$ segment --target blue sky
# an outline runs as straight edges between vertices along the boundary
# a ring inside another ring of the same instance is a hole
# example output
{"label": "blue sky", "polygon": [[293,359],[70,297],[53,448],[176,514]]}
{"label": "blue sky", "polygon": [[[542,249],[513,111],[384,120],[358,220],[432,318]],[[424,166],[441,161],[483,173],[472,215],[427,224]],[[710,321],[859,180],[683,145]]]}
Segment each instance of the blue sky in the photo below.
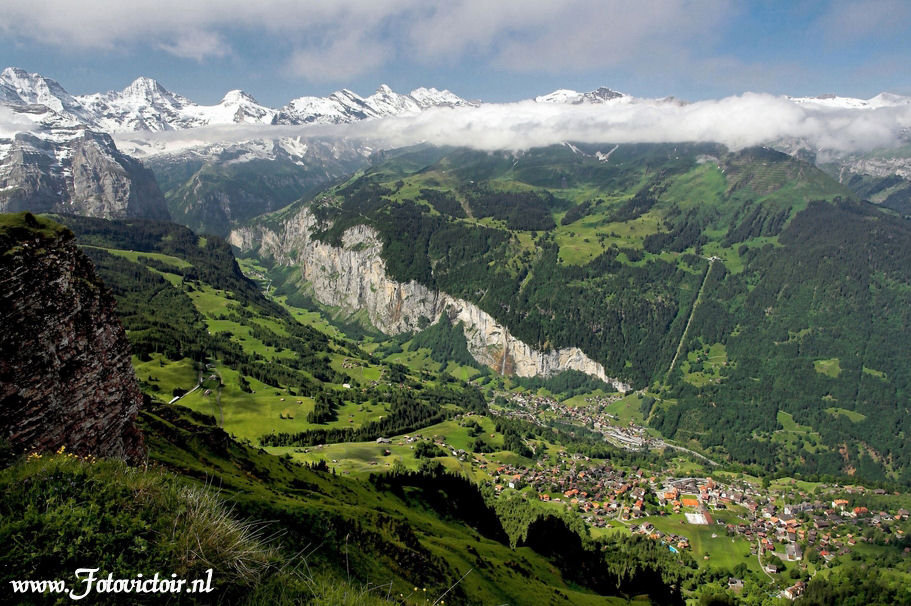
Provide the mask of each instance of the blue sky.
{"label": "blue sky", "polygon": [[4,1],[0,7],[0,65],[13,65],[54,78],[74,94],[119,89],[141,74],[155,78],[171,89],[202,103],[214,103],[229,89],[242,88],[267,105],[279,106],[300,95],[324,95],[343,86],[366,96],[383,82],[402,92],[422,85],[449,89],[463,97],[491,101],[518,100],[560,88],[590,90],[603,85],[638,96],[675,96],[694,101],[750,91],[802,95],[830,93],[868,98],[882,91],[911,95],[911,2],[904,0],[802,0],[757,2],[714,0],[645,0],[622,2],[587,0],[450,0],[442,4],[418,0],[193,0],[84,0]]}

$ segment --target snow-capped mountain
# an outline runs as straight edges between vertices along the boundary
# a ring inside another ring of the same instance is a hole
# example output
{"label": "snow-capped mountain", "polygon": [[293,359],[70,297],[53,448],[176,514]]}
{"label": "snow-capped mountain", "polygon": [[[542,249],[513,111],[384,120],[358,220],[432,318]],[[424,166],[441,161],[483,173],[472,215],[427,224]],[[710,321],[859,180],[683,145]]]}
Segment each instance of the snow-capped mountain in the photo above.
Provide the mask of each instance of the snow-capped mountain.
{"label": "snow-capped mountain", "polygon": [[343,124],[365,119],[415,114],[432,107],[452,107],[470,104],[448,90],[439,91],[433,88],[417,88],[409,94],[398,94],[384,84],[373,94],[365,98],[345,88],[325,97],[299,97],[280,109],[269,108],[258,103],[251,95],[239,90],[230,90],[218,104],[201,105],[170,91],[151,78],[140,77],[121,91],[73,96],[54,80],[15,68],[7,68],[0,75],[0,103],[16,106],[42,104],[60,115],[108,133],[179,130],[208,126],[243,123],[252,124]]}
{"label": "snow-capped mountain", "polygon": [[251,95],[239,90],[229,91],[218,104],[207,106],[197,104],[180,95],[171,92],[153,79],[140,77],[122,91],[114,91],[102,94],[98,93],[77,97],[78,101],[84,106],[94,126],[109,132],[153,131],[176,130],[212,125],[239,123],[272,124],[276,111],[261,105]]}
{"label": "snow-capped mountain", "polygon": [[57,113],[67,115],[81,119],[87,118],[82,112],[81,105],[78,100],[67,92],[60,84],[53,80],[35,73],[29,73],[17,68],[9,67],[0,72],[0,101],[7,104],[16,105],[31,105],[38,104],[43,105]]}
{"label": "snow-capped mountain", "polygon": [[791,101],[798,104],[825,108],[840,109],[869,110],[892,107],[906,106],[911,105],[911,97],[907,97],[890,93],[881,93],[869,99],[863,99],[839,96],[834,94],[826,94],[813,97],[786,97]]}
{"label": "snow-capped mountain", "polygon": [[535,97],[535,102],[540,103],[553,103],[572,104],[595,103],[604,103],[609,101],[620,100],[630,101],[632,98],[620,92],[604,87],[600,87],[593,91],[582,93],[573,90],[565,89],[559,89],[548,94]]}
{"label": "snow-capped mountain", "polygon": [[0,212],[23,210],[70,213],[109,218],[122,217],[144,217],[165,219],[169,217],[165,201],[152,173],[139,162],[118,150],[109,134],[92,130],[94,118],[79,99],[71,95],[54,80],[9,67],[0,74],[0,110],[3,118],[0,122]]}
{"label": "snow-capped mountain", "polygon": [[381,85],[374,94],[364,98],[347,89],[335,92],[326,97],[317,97],[307,96],[294,99],[280,110],[276,123],[285,124],[343,124],[365,119],[409,115],[413,115],[432,107],[447,107],[466,106],[470,103],[447,90],[440,91],[434,88],[419,88],[406,95],[394,92],[386,85]]}

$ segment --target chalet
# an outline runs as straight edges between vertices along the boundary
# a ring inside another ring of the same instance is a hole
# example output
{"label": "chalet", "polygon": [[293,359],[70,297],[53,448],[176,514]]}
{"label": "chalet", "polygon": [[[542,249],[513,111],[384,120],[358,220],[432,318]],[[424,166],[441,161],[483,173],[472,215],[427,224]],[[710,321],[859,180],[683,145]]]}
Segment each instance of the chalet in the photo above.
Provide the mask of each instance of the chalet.
{"label": "chalet", "polygon": [[783,595],[787,598],[793,600],[802,595],[806,587],[805,583],[803,581],[799,581],[792,586],[784,590]]}
{"label": "chalet", "polygon": [[866,515],[868,512],[868,508],[864,507],[854,507],[852,511],[851,512],[851,517],[855,517],[855,518],[862,515]]}
{"label": "chalet", "polygon": [[800,547],[795,543],[789,543],[786,547],[786,559],[789,561],[798,561],[802,559],[802,553]]}

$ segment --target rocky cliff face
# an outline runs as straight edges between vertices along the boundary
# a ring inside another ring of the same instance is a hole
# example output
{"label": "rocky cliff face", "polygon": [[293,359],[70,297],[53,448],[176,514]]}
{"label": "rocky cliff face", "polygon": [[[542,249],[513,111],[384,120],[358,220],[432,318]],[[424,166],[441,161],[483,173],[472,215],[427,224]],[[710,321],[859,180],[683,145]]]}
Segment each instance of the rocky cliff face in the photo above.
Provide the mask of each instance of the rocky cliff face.
{"label": "rocky cliff face", "polygon": [[63,134],[55,140],[27,134],[19,134],[0,152],[0,212],[32,211],[82,215],[109,219],[138,217],[163,220],[170,218],[165,201],[153,174],[138,161],[119,152],[109,136],[82,129]]}
{"label": "rocky cliff face", "polygon": [[388,335],[418,330],[423,321],[436,322],[444,313],[452,323],[461,322],[470,352],[475,359],[502,374],[524,376],[550,376],[566,370],[577,370],[596,377],[625,391],[630,388],[618,380],[607,376],[602,365],[592,360],[577,347],[542,352],[517,339],[487,313],[474,304],[428,288],[414,281],[402,283],[387,277],[381,253],[381,242],[376,231],[365,225],[352,226],[343,234],[341,247],[335,247],[311,238],[318,221],[306,207],[283,224],[279,232],[260,226],[233,230],[228,241],[242,250],[256,250],[260,255],[271,257],[280,264],[300,267],[302,278],[312,287],[315,298],[322,303],[350,311],[365,310],[374,326]]}
{"label": "rocky cliff face", "polygon": [[95,274],[90,261],[77,248],[68,229],[25,213],[0,217],[0,307],[4,310],[0,320],[0,436],[19,452],[55,450],[62,446],[75,453],[124,458],[135,462],[144,458],[143,439],[134,423],[142,398],[131,364],[129,344],[114,311],[114,300]]}

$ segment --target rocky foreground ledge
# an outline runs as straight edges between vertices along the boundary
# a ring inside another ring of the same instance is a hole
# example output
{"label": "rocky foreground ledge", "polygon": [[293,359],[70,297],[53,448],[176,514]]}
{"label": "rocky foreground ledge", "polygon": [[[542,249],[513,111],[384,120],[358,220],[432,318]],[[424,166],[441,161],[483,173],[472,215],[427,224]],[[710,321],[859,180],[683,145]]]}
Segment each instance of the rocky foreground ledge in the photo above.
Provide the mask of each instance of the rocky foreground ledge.
{"label": "rocky foreground ledge", "polygon": [[26,213],[0,215],[0,337],[0,436],[17,452],[49,451],[63,447],[76,454],[115,457],[137,462],[145,458],[142,436],[134,422],[143,399],[132,368],[129,344],[114,309],[115,301],[96,275],[90,260],[76,247],[71,231],[49,220]]}

